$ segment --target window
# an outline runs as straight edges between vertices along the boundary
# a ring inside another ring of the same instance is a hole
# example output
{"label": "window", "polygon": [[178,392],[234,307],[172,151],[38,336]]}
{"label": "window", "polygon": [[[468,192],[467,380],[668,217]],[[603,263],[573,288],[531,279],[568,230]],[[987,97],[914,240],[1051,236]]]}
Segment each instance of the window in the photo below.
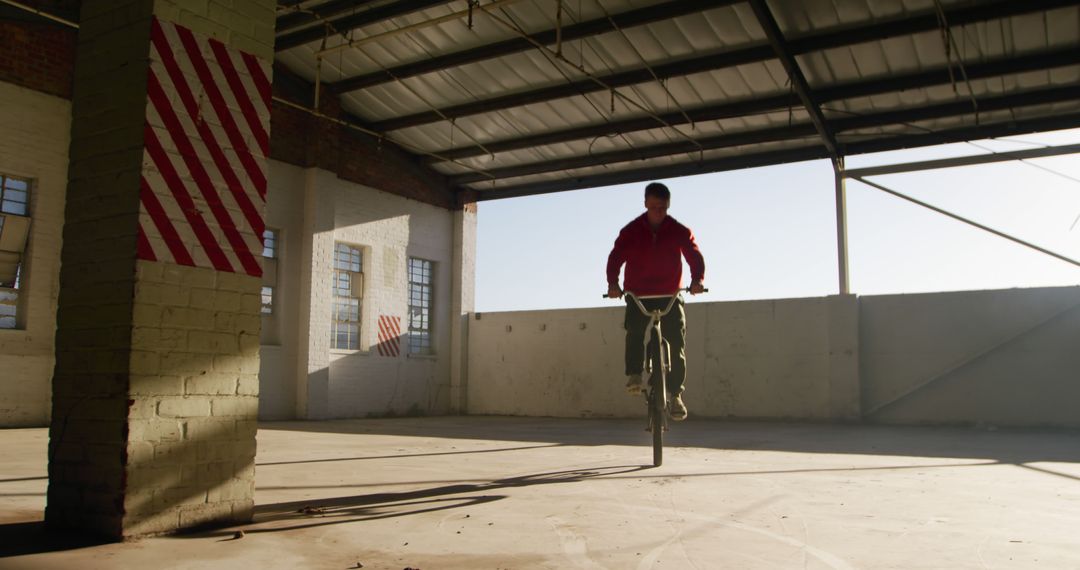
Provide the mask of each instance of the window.
{"label": "window", "polygon": [[0,174],[0,212],[22,216],[28,216],[29,192],[29,180]]}
{"label": "window", "polygon": [[431,335],[432,275],[433,262],[417,258],[408,258],[408,287],[409,293],[408,334],[409,350],[410,354],[430,355],[434,353]]}
{"label": "window", "polygon": [[261,315],[269,315],[273,314],[273,287],[262,286],[261,291]]}
{"label": "window", "polygon": [[0,329],[12,329],[17,328],[18,293],[22,279],[24,256],[30,227],[29,206],[30,180],[8,175],[0,174]]}
{"label": "window", "polygon": [[262,234],[263,248],[262,252],[263,260],[263,283],[261,291],[261,314],[265,316],[273,315],[273,302],[274,294],[277,283],[278,231],[273,229],[266,229]]}
{"label": "window", "polygon": [[335,247],[334,268],[332,283],[333,294],[331,332],[331,348],[337,349],[358,350],[360,343],[360,322],[363,292],[362,254],[359,249],[346,244],[336,243]]}
{"label": "window", "polygon": [[277,248],[278,234],[277,230],[267,229],[263,233],[263,248],[262,257],[270,259],[277,259]]}

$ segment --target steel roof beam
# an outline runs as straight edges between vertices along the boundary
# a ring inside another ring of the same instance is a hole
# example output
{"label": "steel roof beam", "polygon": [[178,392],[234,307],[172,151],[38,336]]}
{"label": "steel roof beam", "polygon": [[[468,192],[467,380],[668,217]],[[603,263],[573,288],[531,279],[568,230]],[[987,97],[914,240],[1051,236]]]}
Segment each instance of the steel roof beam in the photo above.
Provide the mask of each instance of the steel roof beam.
{"label": "steel roof beam", "polygon": [[776,56],[784,67],[794,90],[799,97],[822,141],[834,161],[839,160],[839,155],[834,134],[831,129],[812,90],[796,60],[790,51],[783,34],[764,0],[750,0],[750,4],[759,23],[762,27]]}
{"label": "steel roof beam", "polygon": [[[445,55],[433,57],[387,69],[353,77],[330,84],[329,88],[339,93],[353,91],[392,81],[535,49],[534,42],[544,45],[554,44],[560,32],[556,27],[545,31],[530,35],[526,38],[519,37]],[[606,17],[561,27],[561,40],[565,42],[626,28],[674,18],[741,2],[743,0],[672,0],[664,3],[612,15],[610,20]]]}
{"label": "steel roof beam", "polygon": [[[692,154],[699,150],[710,150],[813,136],[817,128],[809,122],[702,138],[695,141],[679,141],[640,148],[625,149],[574,157],[485,170],[480,172],[450,176],[451,184],[458,185],[551,172],[680,154]],[[965,100],[931,106],[885,112],[836,120],[831,123],[836,134],[858,129],[883,127],[967,114],[972,111],[971,102]],[[1080,84],[983,99],[979,101],[979,110],[987,112],[1033,105],[1080,100]]]}
{"label": "steel roof beam", "polygon": [[842,145],[845,155],[860,154],[895,150],[1017,135],[1076,128],[1080,127],[1080,113],[1061,114],[1017,121],[1007,121],[986,125],[963,127],[955,129],[897,137],[889,139],[880,139]]}
{"label": "steel roof beam", "polygon": [[[354,29],[435,6],[445,4],[453,0],[403,0],[375,7],[359,13],[325,21],[334,31],[344,34]],[[294,32],[286,33],[277,37],[274,50],[279,51],[292,48],[314,41],[322,39],[325,35],[325,26],[317,25]]]}
{"label": "steel roof beam", "polygon": [[[294,10],[276,18],[276,28],[278,32],[314,23],[352,10],[376,0],[332,0],[302,11]],[[294,2],[287,5],[279,4],[287,8],[295,8],[302,2]]]}
{"label": "steel roof beam", "polygon": [[890,174],[914,172],[937,169],[1019,160],[1023,160],[1080,153],[1080,144],[1066,145],[978,155],[879,166],[848,170],[842,174],[847,178],[857,178]]}
{"label": "steel roof beam", "polygon": [[[692,175],[816,159],[829,158],[827,151],[819,143],[812,146],[727,157],[672,165],[654,166],[631,170],[516,185],[478,192],[478,200],[488,200],[541,194]],[[930,133],[839,145],[844,156],[925,146],[1080,127],[1080,112],[1018,121],[1010,121],[973,127],[966,127]]]}
{"label": "steel roof beam", "polygon": [[[648,116],[629,119],[486,143],[483,148],[494,153],[572,141],[618,132],[625,133],[658,128],[656,120]],[[950,77],[947,67],[890,78],[872,79],[820,89],[815,92],[821,103],[863,96],[868,96],[949,83]],[[1039,71],[1077,64],[1077,46],[1052,51],[1033,53],[1017,58],[1004,58],[966,66],[969,79],[980,79],[1030,71]],[[660,115],[661,119],[671,126],[686,124],[687,119],[697,122],[779,111],[800,103],[794,94],[784,94],[759,98],[686,111],[686,115],[676,112]],[[459,159],[486,155],[486,151],[475,146],[447,149],[434,153],[447,159]]]}
{"label": "steel roof beam", "polygon": [[[760,45],[654,65],[651,71],[644,67],[597,77],[600,83],[589,79],[560,84],[520,93],[496,97],[447,107],[434,111],[421,112],[376,122],[373,126],[376,130],[391,131],[531,104],[602,91],[601,83],[614,88],[654,81],[653,71],[659,79],[712,71],[773,59],[775,55],[770,46]],[[794,56],[831,48],[842,47],[884,38],[938,29],[937,12],[857,28],[833,31],[788,40],[788,50]],[[946,12],[946,17],[951,25],[963,25],[1068,5],[1080,4],[1080,0],[1030,0],[1026,2],[999,2]],[[343,87],[360,77],[333,84]],[[431,65],[440,58],[433,58],[421,63]],[[503,54],[493,52],[492,57]],[[355,90],[349,87],[340,91]]]}
{"label": "steel roof beam", "polygon": [[572,190],[596,188],[606,186],[710,173],[721,171],[764,166],[815,159],[828,158],[827,151],[819,144],[808,146],[707,160],[660,166],[653,166],[594,175],[522,184],[487,190],[477,190],[477,201],[553,193]]}

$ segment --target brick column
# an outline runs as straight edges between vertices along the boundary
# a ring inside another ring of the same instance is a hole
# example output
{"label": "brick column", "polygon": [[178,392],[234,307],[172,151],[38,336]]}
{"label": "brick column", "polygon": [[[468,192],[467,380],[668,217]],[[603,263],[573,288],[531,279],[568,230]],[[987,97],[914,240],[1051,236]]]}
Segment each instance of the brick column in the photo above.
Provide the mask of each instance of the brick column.
{"label": "brick column", "polygon": [[269,91],[275,5],[273,0],[212,0],[202,3],[143,0],[83,0],[73,103],[72,146],[61,275],[46,520],[51,528],[72,528],[117,539],[250,519],[253,506],[255,438],[258,401],[260,252],[265,189]]}

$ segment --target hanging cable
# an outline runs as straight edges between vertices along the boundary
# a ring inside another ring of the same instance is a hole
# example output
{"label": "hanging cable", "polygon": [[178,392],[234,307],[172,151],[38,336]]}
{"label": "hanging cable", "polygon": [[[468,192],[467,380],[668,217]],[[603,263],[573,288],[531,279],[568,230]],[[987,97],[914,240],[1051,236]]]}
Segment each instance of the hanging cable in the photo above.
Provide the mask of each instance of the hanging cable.
{"label": "hanging cable", "polygon": [[[513,22],[511,17],[504,10],[504,14],[511,22],[505,21],[489,12],[485,11],[493,20],[515,32],[535,47],[539,46],[541,54],[563,78],[568,83],[572,83],[572,79],[560,66],[556,64],[559,61],[565,61],[573,68],[574,64],[565,58],[557,58],[547,49],[528,36],[520,26]],[[606,122],[610,122],[604,113],[591,98],[586,96],[582,99]],[[633,146],[623,133],[616,133],[626,144],[629,148]],[[612,89],[605,84],[600,83],[607,91]]]}
{"label": "hanging cable", "polygon": [[[424,104],[428,109],[436,113],[442,120],[450,122],[452,131],[454,126],[450,118],[446,116],[444,112],[438,108],[400,78],[392,74],[387,67],[367,53],[359,46],[355,46],[355,49],[374,63],[397,84],[403,88]],[[483,150],[488,154],[493,154],[478,140],[473,136],[462,130],[462,134],[471,140],[475,146]],[[489,176],[484,170],[478,169],[473,169],[478,172],[482,172]]]}
{"label": "hanging cable", "polygon": [[695,123],[689,116],[683,107],[669,90],[666,85],[657,75],[652,67],[644,56],[630,39],[624,29],[617,24],[611,15],[602,4],[600,0],[594,0],[610,24],[620,35],[629,47],[635,54],[652,77],[675,105],[684,118],[690,126],[691,130],[696,130]]}
{"label": "hanging cable", "polygon": [[[330,52],[343,50],[365,44],[378,42],[396,36],[409,33],[441,24],[466,18],[470,18],[474,7],[479,7],[479,0],[467,0],[468,8],[445,15],[389,30],[381,33],[367,36],[328,48],[320,53],[324,54]],[[518,2],[523,0],[493,0],[482,8],[488,9],[498,6]],[[466,24],[472,30],[472,23],[469,19]]]}
{"label": "hanging cable", "polygon": [[406,142],[393,139],[380,132],[328,115],[314,109],[309,108],[275,95],[271,97],[272,101],[276,102],[311,115],[357,131],[371,136],[377,139],[379,146],[385,140],[411,153],[428,156],[440,161],[449,162],[470,171],[492,178],[495,178],[484,169],[478,168],[424,149]]}
{"label": "hanging cable", "polygon": [[557,0],[556,15],[556,53],[560,56],[562,56],[562,24],[563,0]]}
{"label": "hanging cable", "polygon": [[[445,70],[441,70],[437,72],[446,80],[454,84],[466,95],[474,101],[479,100],[479,97],[468,88],[456,75]],[[521,135],[527,133],[516,122],[508,118],[505,110],[499,110],[494,113],[504,121],[507,127]],[[450,148],[454,149],[454,134],[456,131],[456,119],[451,119],[450,144]],[[427,53],[427,48],[422,44],[412,35],[405,36],[416,45],[417,49],[423,52]],[[520,0],[494,0],[484,7],[489,8],[496,6]],[[477,145],[480,149],[485,151],[490,160],[494,160],[495,155],[482,146]]]}
{"label": "hanging cable", "polygon": [[643,112],[666,128],[671,129],[683,138],[700,149],[701,145],[698,141],[676,129],[667,121],[648,108],[611,87],[584,68],[578,66],[567,58],[553,54],[550,49],[533,39],[519,27],[490,12],[485,12],[494,20],[516,33],[542,53],[547,55],[549,59],[559,62],[573,69],[604,89],[612,91],[621,101]]}
{"label": "hanging cable", "polygon": [[[942,36],[950,79],[955,93],[959,94],[956,80],[953,74],[952,53],[954,49],[959,53],[960,48],[956,44],[955,38],[948,23],[944,9],[939,0],[933,0]],[[971,100],[975,117],[975,124],[979,125],[979,112],[978,103],[969,77],[963,62],[962,54],[957,53],[957,66],[964,82],[968,89],[969,96]]]}

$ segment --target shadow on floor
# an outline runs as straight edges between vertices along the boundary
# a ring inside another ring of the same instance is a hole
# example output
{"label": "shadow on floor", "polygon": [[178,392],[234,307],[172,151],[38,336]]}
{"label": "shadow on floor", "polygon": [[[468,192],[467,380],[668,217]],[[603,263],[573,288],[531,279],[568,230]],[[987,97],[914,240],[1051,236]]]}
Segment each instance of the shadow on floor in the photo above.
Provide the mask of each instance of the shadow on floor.
{"label": "shadow on floor", "polygon": [[442,456],[451,455],[494,453],[511,451],[532,450],[540,448],[559,447],[561,443],[538,445],[526,446],[504,447],[492,449],[483,449],[456,451],[409,454],[405,453],[386,455],[377,455],[335,458],[329,458],[308,460],[265,462],[256,463],[256,467],[314,463],[360,461],[367,460],[390,459]]}
{"label": "shadow on floor", "polygon": [[[673,426],[666,436],[667,445],[716,449],[784,451],[788,452],[986,459],[1017,464],[1043,461],[1080,462],[1080,446],[1075,445],[1078,430],[1048,429],[900,426],[812,423],[742,422],[707,419],[693,419]],[[279,430],[299,432],[446,438],[584,446],[619,445],[642,445],[647,439],[642,431],[644,419],[579,419],[472,416],[277,422],[260,422],[260,430]]]}
{"label": "shadow on floor", "polygon": [[[44,520],[34,521],[0,524],[0,559],[10,557],[73,550],[106,544],[112,541],[100,538],[47,530]],[[5,567],[4,563],[0,562],[0,567]]]}
{"label": "shadow on floor", "polygon": [[[296,501],[256,506],[253,524],[261,526],[244,530],[249,533],[279,532],[346,523],[384,519],[473,506],[505,499],[507,495],[491,493],[501,489],[582,482],[589,479],[622,476],[653,468],[650,466],[608,466],[603,467],[556,471],[512,477],[481,483],[465,483],[445,485],[418,490],[394,493],[380,493],[323,498],[315,500]],[[232,529],[193,535],[199,537],[216,536],[226,539],[234,534]]]}

